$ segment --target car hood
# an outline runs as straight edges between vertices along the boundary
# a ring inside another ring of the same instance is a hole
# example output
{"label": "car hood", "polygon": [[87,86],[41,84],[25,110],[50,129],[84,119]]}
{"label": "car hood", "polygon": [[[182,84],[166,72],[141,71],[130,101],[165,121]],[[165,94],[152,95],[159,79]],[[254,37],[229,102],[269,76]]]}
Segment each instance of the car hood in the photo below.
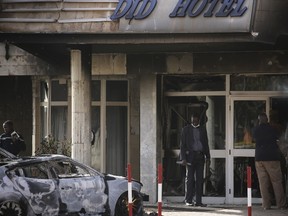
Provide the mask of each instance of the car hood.
{"label": "car hood", "polygon": [[[107,181],[116,180],[128,181],[128,178],[123,176],[121,176],[110,174],[104,174],[105,178]],[[138,183],[142,186],[144,185],[139,181],[135,179],[132,179],[133,182],[137,182]]]}

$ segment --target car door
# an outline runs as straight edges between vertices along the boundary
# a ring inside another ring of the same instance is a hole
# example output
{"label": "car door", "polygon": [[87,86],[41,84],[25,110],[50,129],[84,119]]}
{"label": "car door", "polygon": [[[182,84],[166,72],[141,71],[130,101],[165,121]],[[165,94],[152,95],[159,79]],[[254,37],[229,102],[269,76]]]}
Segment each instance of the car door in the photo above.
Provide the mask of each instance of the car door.
{"label": "car door", "polygon": [[50,178],[50,175],[45,162],[36,163],[30,164],[24,166],[20,165],[9,170],[7,174],[13,183],[15,187],[26,199],[32,209],[36,215],[50,212],[49,215],[58,215],[59,209],[59,203],[58,199],[59,195],[57,187],[54,180]]}
{"label": "car door", "polygon": [[105,183],[103,178],[95,173],[91,172],[84,166],[80,164],[70,160],[64,161],[53,161],[53,167],[59,181],[60,203],[61,206],[60,213],[75,213],[98,214],[104,213],[106,211],[105,207],[107,206],[108,197],[105,191]]}

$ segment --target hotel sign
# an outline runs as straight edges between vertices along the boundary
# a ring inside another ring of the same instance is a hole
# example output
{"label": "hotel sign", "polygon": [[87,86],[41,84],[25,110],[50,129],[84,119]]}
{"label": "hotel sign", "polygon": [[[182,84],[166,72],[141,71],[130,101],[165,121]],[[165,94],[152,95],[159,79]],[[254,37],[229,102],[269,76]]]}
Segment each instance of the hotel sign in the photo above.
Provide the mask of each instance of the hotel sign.
{"label": "hotel sign", "polygon": [[249,32],[254,2],[253,0],[120,0],[114,12],[110,18],[113,20],[119,20],[119,30],[127,32],[144,33],[209,33],[240,32]]}

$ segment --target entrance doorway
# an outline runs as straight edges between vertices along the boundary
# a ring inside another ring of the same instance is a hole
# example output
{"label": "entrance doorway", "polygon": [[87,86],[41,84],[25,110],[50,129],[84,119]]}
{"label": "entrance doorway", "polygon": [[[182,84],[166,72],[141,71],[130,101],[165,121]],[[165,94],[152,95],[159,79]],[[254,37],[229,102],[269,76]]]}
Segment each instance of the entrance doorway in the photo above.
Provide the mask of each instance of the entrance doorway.
{"label": "entrance doorway", "polygon": [[[250,166],[252,171],[253,182],[252,187],[253,197],[260,197],[260,193],[257,176],[255,168],[254,156],[255,154],[255,143],[253,139],[253,129],[258,123],[257,118],[259,113],[263,112],[268,113],[269,109],[269,97],[241,97],[231,97],[231,125],[233,125],[229,132],[230,136],[231,142],[229,142],[228,161],[228,169],[233,175],[233,179],[229,180],[228,191],[228,197],[230,198],[230,202],[237,203],[242,198],[247,197],[247,166]],[[237,200],[232,200],[235,198]],[[238,201],[237,198],[240,198]]]}
{"label": "entrance doorway", "polygon": [[[163,88],[169,89],[171,86],[176,87],[175,79],[185,83],[183,88],[187,87],[189,82],[191,88],[197,88],[198,91],[173,92],[165,91],[164,108],[163,148],[164,152],[163,162],[164,170],[164,176],[163,195],[184,200],[185,190],[185,168],[177,163],[179,157],[181,133],[183,127],[190,123],[192,113],[197,113],[201,115],[201,124],[206,126],[208,135],[211,158],[211,164],[210,169],[205,170],[204,196],[209,197],[221,197],[223,201],[225,196],[226,166],[226,160],[225,155],[226,143],[225,139],[226,135],[226,110],[225,87],[225,76],[220,77],[208,77],[210,78],[194,77],[172,78],[168,77],[165,81],[168,85]],[[205,85],[198,85],[197,82],[201,83],[205,82]],[[214,91],[207,91],[207,88]]]}
{"label": "entrance doorway", "polygon": [[178,97],[176,101],[172,98],[168,98],[167,111],[167,128],[165,136],[166,138],[164,148],[165,153],[163,158],[164,172],[165,183],[164,186],[164,195],[173,196],[184,196],[185,189],[184,185],[185,175],[185,168],[177,163],[179,158],[181,133],[183,127],[190,123],[192,113],[199,113],[201,117],[201,122],[207,127],[208,137],[210,143],[211,163],[210,170],[205,170],[204,194],[207,196],[225,196],[225,116],[225,98],[222,96],[205,96],[198,99],[197,101],[194,97],[183,97],[180,102]]}
{"label": "entrance doorway", "polygon": [[[163,194],[168,200],[183,201],[185,193],[185,168],[176,163],[180,152],[180,140],[182,128],[190,122],[191,113],[199,110],[202,104],[207,104],[208,108],[205,112],[207,119],[206,125],[208,136],[211,158],[211,165],[209,170],[205,170],[206,178],[204,182],[203,198],[203,202],[212,203],[247,204],[247,166],[251,166],[252,170],[252,203],[261,203],[261,196],[259,188],[257,175],[254,164],[255,144],[252,134],[253,128],[258,124],[257,119],[259,113],[266,112],[269,116],[270,123],[278,127],[281,134],[279,141],[286,149],[288,146],[288,130],[287,126],[288,120],[288,96],[281,91],[251,91],[248,93],[244,91],[230,91],[230,85],[226,84],[230,81],[230,75],[225,75],[224,79],[212,77],[207,78],[205,77],[174,78],[164,77],[163,122],[163,163],[164,169]],[[284,164],[283,170],[287,171]],[[177,89],[175,84],[178,81]]]}
{"label": "entrance doorway", "polygon": [[[269,113],[270,123],[274,125],[278,128],[280,136],[279,141],[278,143],[282,154],[281,161],[281,167],[283,178],[283,184],[286,195],[286,200],[288,197],[288,177],[287,179],[288,173],[287,161],[288,153],[288,111],[287,113],[288,107],[288,98],[284,97],[283,98],[279,97],[273,97],[270,99],[271,107],[271,112]],[[285,161],[285,157],[286,155],[286,159]]]}
{"label": "entrance doorway", "polygon": [[[252,170],[252,196],[255,202],[261,202],[256,198],[261,198],[257,175],[255,168],[255,162],[254,158],[255,152],[255,143],[252,136],[253,129],[258,123],[257,117],[259,113],[264,112],[268,114],[270,124],[278,130],[279,134],[279,148],[287,152],[288,130],[287,131],[288,116],[286,111],[288,108],[288,100],[286,97],[256,96],[250,97],[244,96],[239,97],[232,97],[231,106],[232,113],[231,124],[234,128],[228,133],[232,134],[231,138],[232,142],[228,142],[231,144],[228,156],[228,170],[233,171],[233,181],[230,181],[228,197],[232,199],[229,200],[234,203],[238,203],[243,201],[243,197],[247,197],[247,183],[246,185],[247,175],[246,170],[249,165]],[[285,187],[286,189],[287,171],[285,159],[283,157],[282,166]]]}

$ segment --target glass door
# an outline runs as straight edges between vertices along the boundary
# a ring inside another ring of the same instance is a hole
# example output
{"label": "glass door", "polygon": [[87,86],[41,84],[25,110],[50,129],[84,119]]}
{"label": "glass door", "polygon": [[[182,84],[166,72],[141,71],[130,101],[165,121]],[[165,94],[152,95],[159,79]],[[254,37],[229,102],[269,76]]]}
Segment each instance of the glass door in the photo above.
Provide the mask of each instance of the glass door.
{"label": "glass door", "polygon": [[171,97],[167,98],[167,101],[165,113],[165,139],[163,147],[164,154],[163,161],[164,171],[163,175],[164,179],[163,196],[175,197],[175,202],[178,196],[178,201],[184,199],[185,191],[185,167],[181,166],[177,163],[179,159],[181,133],[184,126],[190,123],[192,113],[198,113],[204,118],[201,118],[202,124],[205,124],[207,130],[211,159],[210,167],[205,167],[204,174],[205,175],[203,189],[203,202],[208,203],[214,202],[219,203],[224,202],[225,192],[225,180],[226,172],[225,168],[226,156],[225,152],[226,144],[225,138],[226,134],[226,123],[225,119],[226,115],[226,111],[225,107],[226,101],[224,96],[205,96],[199,96],[197,101],[191,102],[191,97],[173,98]]}
{"label": "glass door", "polygon": [[228,153],[228,168],[230,175],[228,175],[228,184],[229,184],[227,193],[229,201],[233,203],[245,203],[247,196],[247,175],[246,171],[248,166],[250,166],[252,170],[252,197],[255,198],[260,197],[260,193],[258,183],[254,162],[255,148],[255,143],[253,139],[252,134],[253,128],[258,124],[257,118],[259,113],[264,112],[268,114],[269,108],[269,97],[232,97],[231,104],[231,117],[232,125],[229,129],[230,139]]}

